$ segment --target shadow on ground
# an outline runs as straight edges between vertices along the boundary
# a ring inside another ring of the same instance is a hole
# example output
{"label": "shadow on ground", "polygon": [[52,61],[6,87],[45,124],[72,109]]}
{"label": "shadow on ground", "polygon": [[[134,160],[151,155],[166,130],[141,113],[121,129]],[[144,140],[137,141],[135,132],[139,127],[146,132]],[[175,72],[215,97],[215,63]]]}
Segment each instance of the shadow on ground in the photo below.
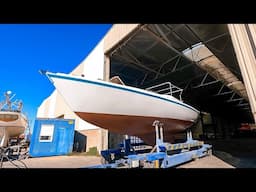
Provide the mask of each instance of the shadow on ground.
{"label": "shadow on ground", "polygon": [[215,156],[237,168],[256,168],[256,137],[252,138],[236,138],[221,140],[220,139],[216,140],[210,140],[204,142],[206,143],[211,144],[213,148],[213,153]]}

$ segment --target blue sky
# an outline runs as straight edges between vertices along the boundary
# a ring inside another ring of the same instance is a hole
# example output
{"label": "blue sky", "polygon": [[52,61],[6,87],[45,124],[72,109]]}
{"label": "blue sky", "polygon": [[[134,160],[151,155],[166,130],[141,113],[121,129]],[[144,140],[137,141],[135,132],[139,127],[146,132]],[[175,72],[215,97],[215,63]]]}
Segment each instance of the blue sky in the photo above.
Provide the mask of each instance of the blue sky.
{"label": "blue sky", "polygon": [[54,89],[54,87],[45,76],[41,75],[38,71],[41,69],[48,70],[54,72],[59,72],[68,73],[74,69],[90,52],[99,41],[105,35],[112,25],[110,24],[0,24],[0,64],[1,68],[0,83],[0,98],[3,99],[3,95],[5,91],[10,90],[16,94],[15,99],[21,99],[23,102],[23,111],[28,117],[32,127],[36,116],[37,109],[41,103]]}

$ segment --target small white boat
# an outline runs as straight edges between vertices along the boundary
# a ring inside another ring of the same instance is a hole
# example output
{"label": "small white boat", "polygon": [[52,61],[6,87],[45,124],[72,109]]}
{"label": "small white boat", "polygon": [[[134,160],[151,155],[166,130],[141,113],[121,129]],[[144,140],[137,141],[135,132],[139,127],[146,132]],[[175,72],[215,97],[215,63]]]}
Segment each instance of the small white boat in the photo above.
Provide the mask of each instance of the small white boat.
{"label": "small white boat", "polygon": [[155,129],[152,125],[155,120],[161,121],[164,125],[164,141],[172,141],[174,134],[184,131],[189,127],[198,119],[199,111],[170,95],[159,94],[154,92],[129,86],[121,85],[123,83],[115,83],[98,80],[91,80],[81,76],[75,76],[67,74],[46,72],[42,72],[48,77],[62,96],[73,112],[75,112],[79,117],[88,122],[115,133],[137,136],[149,144],[154,144],[155,138]]}
{"label": "small white boat", "polygon": [[[6,99],[5,101],[1,103],[0,109],[0,147],[7,147],[9,138],[14,138],[14,137],[18,138],[21,134],[23,134],[28,125],[28,121],[26,116],[21,112],[22,105],[22,101],[16,102],[14,102],[14,103],[10,101],[10,93],[5,93]],[[13,107],[18,106],[15,108]]]}

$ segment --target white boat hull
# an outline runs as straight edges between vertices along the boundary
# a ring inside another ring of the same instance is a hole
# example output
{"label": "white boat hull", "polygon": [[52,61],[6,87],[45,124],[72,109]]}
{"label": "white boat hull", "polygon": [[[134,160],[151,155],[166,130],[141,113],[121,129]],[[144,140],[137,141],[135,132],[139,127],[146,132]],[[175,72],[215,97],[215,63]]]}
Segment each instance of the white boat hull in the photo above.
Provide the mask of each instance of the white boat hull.
{"label": "white boat hull", "polygon": [[7,145],[8,139],[13,137],[17,137],[23,133],[25,133],[24,132],[28,125],[27,119],[22,113],[13,111],[0,111],[0,146],[2,147]]}
{"label": "white boat hull", "polygon": [[137,136],[151,144],[154,142],[154,128],[152,124],[155,120],[159,120],[164,123],[165,139],[170,140],[173,133],[175,133],[183,131],[194,123],[198,117],[199,112],[195,109],[171,96],[167,95],[162,95],[148,91],[136,88],[98,80],[89,80],[83,77],[79,77],[57,73],[56,74],[47,72],[46,74],[48,77],[54,84],[56,88],[63,97],[72,110],[80,117],[86,121],[94,124],[98,126],[120,134],[125,134]]}

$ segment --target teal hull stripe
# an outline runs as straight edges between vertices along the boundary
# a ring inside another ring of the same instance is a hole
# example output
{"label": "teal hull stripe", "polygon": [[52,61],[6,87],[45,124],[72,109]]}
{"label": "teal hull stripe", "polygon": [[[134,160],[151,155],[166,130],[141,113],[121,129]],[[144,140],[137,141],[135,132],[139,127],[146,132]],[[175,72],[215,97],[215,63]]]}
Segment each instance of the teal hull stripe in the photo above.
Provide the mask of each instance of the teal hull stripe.
{"label": "teal hull stripe", "polygon": [[151,97],[157,98],[162,100],[177,104],[190,109],[196,112],[196,113],[200,113],[198,111],[191,107],[183,104],[181,103],[175,102],[175,101],[160,97],[155,95],[150,95],[152,94],[142,92],[135,90],[130,89],[125,87],[121,87],[113,85],[106,84],[102,82],[96,82],[88,80],[82,79],[78,79],[71,77],[62,76],[54,74],[47,74],[47,76],[55,78],[65,79],[70,80],[81,82],[92,84],[94,84],[102,86],[109,87],[126,91],[133,92],[138,94],[145,95]]}

